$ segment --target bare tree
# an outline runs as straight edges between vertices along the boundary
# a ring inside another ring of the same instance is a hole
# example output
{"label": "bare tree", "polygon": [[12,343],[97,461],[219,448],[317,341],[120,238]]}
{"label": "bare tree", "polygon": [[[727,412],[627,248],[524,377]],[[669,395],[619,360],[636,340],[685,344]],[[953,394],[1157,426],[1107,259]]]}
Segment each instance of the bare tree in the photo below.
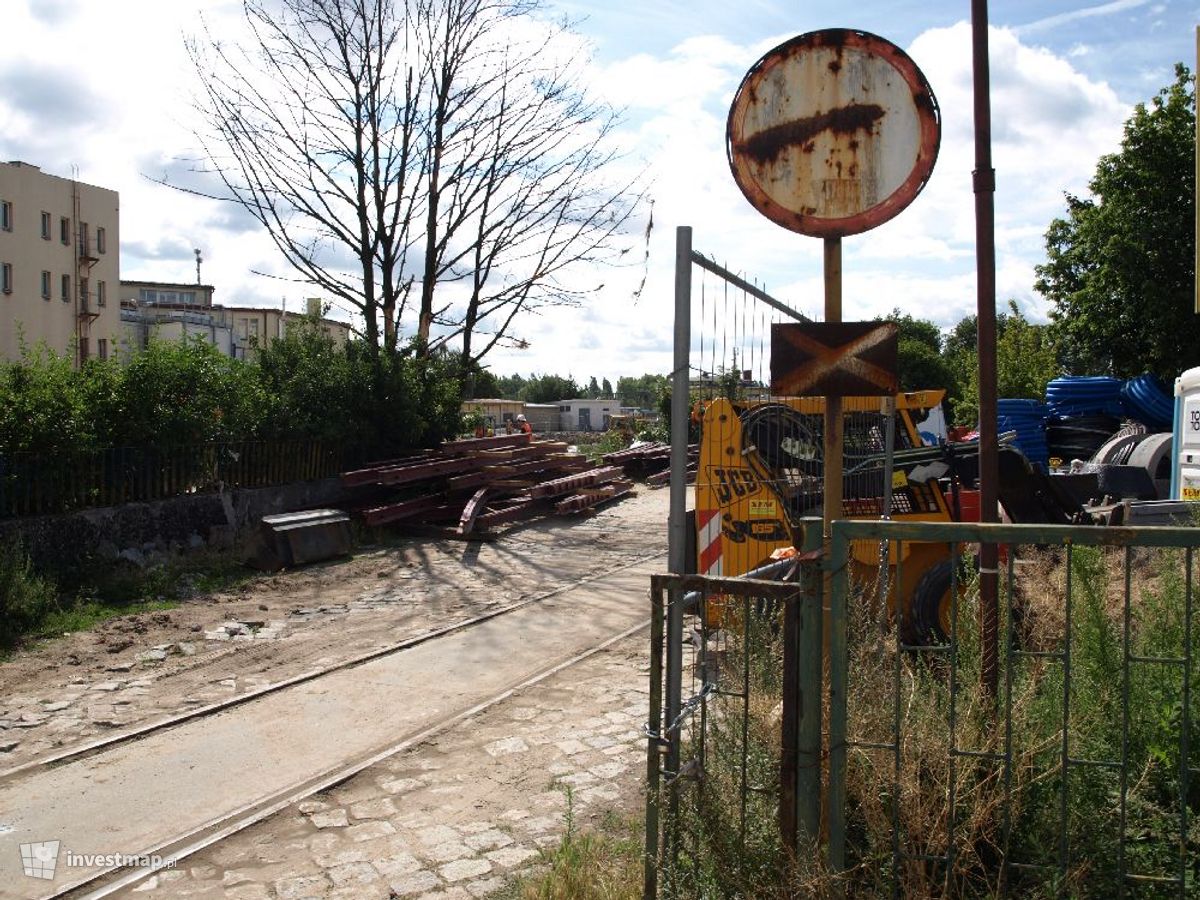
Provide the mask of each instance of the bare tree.
{"label": "bare tree", "polygon": [[202,87],[199,98],[207,129],[199,137],[227,195],[258,219],[302,280],[342,301],[362,314],[367,344],[394,352],[408,320],[418,353],[461,346],[465,362],[477,362],[506,335],[521,313],[577,300],[594,287],[578,284],[583,265],[610,262],[620,255],[619,237],[640,196],[633,179],[613,184],[615,111],[586,97],[578,52],[552,52],[552,46],[571,46],[565,26],[539,21],[537,0],[242,0],[251,41],[228,46],[208,32],[188,45]]}

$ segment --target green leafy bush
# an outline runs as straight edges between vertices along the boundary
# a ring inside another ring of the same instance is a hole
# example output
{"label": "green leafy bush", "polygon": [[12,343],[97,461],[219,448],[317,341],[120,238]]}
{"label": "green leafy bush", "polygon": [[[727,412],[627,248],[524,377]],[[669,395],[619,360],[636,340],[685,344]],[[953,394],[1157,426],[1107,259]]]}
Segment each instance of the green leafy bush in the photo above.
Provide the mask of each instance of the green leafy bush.
{"label": "green leafy bush", "polygon": [[317,439],[342,446],[353,456],[392,455],[435,444],[460,428],[460,361],[455,355],[378,354],[355,340],[341,348],[313,322],[304,322],[259,351],[256,361],[231,360],[203,338],[152,342],[124,364],[115,359],[90,361],[76,370],[70,358],[40,346],[26,353],[19,362],[0,363],[0,454],[26,452],[57,458],[74,451],[123,446],[160,449],[224,441]]}
{"label": "green leafy bush", "polygon": [[56,593],[52,583],[34,572],[28,556],[18,541],[10,539],[0,542],[0,647],[11,647],[23,635],[35,629],[57,608]]}

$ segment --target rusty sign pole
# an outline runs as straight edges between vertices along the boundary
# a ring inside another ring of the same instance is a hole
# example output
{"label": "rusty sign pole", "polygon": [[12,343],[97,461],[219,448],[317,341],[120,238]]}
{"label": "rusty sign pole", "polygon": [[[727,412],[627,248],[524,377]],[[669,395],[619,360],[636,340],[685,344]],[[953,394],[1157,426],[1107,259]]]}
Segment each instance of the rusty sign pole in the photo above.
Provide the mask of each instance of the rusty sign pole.
{"label": "rusty sign pole", "polygon": [[[824,532],[827,539],[831,534],[831,522],[841,514],[843,487],[843,421],[841,397],[825,396],[825,407],[823,444],[824,466],[824,488],[823,511]],[[827,323],[842,322],[842,242],[840,237],[826,237],[824,241],[824,316]]]}
{"label": "rusty sign pole", "polygon": [[[997,522],[998,480],[998,442],[995,286],[994,212],[995,174],[992,164],[987,0],[972,0],[975,143],[976,164],[973,176],[975,199],[977,258],[977,337],[979,380],[979,454],[980,522]],[[984,689],[993,697],[997,697],[998,685],[999,604],[998,599],[998,554],[996,545],[984,543],[980,549],[980,581],[981,679]]]}

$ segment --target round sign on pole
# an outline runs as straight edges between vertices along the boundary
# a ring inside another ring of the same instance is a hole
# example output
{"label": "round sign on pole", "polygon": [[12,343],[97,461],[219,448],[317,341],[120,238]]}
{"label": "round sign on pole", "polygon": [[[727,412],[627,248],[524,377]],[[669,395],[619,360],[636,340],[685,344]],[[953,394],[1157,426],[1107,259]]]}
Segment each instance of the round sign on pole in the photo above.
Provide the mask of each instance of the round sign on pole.
{"label": "round sign on pole", "polygon": [[936,100],[923,74],[904,51],[879,36],[856,30],[828,29],[799,35],[765,54],[744,77],[730,109],[727,128],[727,149],[733,175],[743,193],[761,213],[785,228],[811,236],[829,238],[861,233],[891,219],[917,196],[932,172],[940,144],[940,117]]}

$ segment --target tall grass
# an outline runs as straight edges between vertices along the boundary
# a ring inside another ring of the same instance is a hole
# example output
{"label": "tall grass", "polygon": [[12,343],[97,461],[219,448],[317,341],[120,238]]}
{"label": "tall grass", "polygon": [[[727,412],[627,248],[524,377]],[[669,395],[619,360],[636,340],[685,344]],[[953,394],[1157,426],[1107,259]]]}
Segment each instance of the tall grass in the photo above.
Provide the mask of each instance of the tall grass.
{"label": "tall grass", "polygon": [[54,584],[36,573],[22,544],[14,539],[0,541],[0,649],[13,645],[21,636],[38,627],[57,607],[57,600]]}
{"label": "tall grass", "polygon": [[[720,663],[722,695],[709,699],[704,722],[693,720],[682,758],[703,760],[702,777],[681,781],[679,818],[664,827],[677,851],[660,881],[662,897],[822,897],[842,889],[847,896],[962,897],[1116,897],[1122,858],[1127,873],[1165,879],[1184,870],[1186,896],[1199,896],[1200,780],[1185,773],[1200,744],[1200,681],[1193,665],[1186,704],[1183,666],[1161,660],[1182,657],[1188,644],[1187,571],[1181,553],[1132,551],[1129,623],[1126,635],[1124,552],[1077,547],[1072,551],[1034,550],[1013,567],[1018,579],[1002,588],[1003,617],[1000,692],[994,698],[981,687],[977,585],[967,584],[957,603],[956,654],[898,652],[893,632],[870,617],[868,603],[851,603],[849,734],[858,743],[898,744],[898,749],[850,748],[846,788],[847,872],[834,879],[813,851],[789,860],[778,835],[779,643],[769,619],[751,617],[745,628],[731,629]],[[1178,896],[1178,888],[1143,881],[1133,896]],[[749,672],[749,717],[743,725],[740,689]],[[1125,696],[1126,641],[1130,657],[1153,657],[1157,662],[1131,662]],[[1067,621],[1065,587],[1070,573],[1072,610]],[[1064,771],[1064,702],[1068,763]]]}

